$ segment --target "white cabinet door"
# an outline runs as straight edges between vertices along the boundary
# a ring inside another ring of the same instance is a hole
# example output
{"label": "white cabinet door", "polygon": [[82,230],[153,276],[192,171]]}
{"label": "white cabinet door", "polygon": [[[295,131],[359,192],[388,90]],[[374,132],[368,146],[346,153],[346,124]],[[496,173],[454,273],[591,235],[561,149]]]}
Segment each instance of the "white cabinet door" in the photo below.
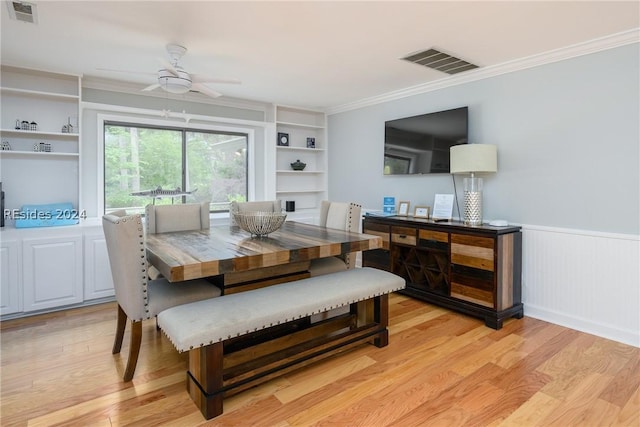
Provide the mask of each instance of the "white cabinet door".
{"label": "white cabinet door", "polygon": [[2,239],[0,250],[0,282],[1,286],[0,303],[0,314],[2,315],[14,313],[22,311],[22,307],[20,295],[21,288],[20,271],[20,242],[17,240],[12,240]]}
{"label": "white cabinet door", "polygon": [[44,238],[24,238],[23,243],[23,268],[24,312],[44,309],[83,302],[83,293],[82,234],[68,236]]}
{"label": "white cabinet door", "polygon": [[114,294],[114,286],[108,256],[106,241],[103,235],[85,235],[84,239],[84,299],[87,300],[113,296]]}

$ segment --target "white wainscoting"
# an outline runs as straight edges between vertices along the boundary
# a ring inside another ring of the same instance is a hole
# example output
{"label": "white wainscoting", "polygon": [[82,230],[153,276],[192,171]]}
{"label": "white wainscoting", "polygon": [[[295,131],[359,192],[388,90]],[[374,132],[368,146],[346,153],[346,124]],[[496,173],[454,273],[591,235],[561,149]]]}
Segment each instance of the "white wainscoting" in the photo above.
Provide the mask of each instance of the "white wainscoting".
{"label": "white wainscoting", "polygon": [[523,299],[525,315],[631,345],[640,347],[640,236],[614,234],[526,225],[522,225],[523,235]]}

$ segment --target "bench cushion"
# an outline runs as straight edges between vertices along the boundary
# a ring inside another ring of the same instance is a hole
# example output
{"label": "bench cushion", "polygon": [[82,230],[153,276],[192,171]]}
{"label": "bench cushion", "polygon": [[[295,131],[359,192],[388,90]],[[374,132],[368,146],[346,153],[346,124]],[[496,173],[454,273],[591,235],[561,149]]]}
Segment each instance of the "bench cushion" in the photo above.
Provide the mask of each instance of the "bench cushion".
{"label": "bench cushion", "polygon": [[178,351],[182,352],[280,324],[399,290],[404,289],[406,280],[396,275],[382,270],[364,267],[286,283],[173,307],[158,314],[158,323]]}

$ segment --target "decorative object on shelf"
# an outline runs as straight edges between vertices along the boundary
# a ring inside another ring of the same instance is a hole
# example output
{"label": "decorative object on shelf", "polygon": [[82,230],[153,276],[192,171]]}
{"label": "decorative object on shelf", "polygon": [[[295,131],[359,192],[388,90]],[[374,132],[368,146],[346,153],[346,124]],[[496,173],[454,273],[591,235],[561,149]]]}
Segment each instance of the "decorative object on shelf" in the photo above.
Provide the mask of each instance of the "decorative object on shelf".
{"label": "decorative object on shelf", "polygon": [[278,132],[277,145],[280,146],[289,146],[289,135],[288,133]]}
{"label": "decorative object on shelf", "polygon": [[394,197],[387,196],[383,198],[383,213],[387,214],[391,214],[395,213],[395,197]]}
{"label": "decorative object on shelf", "polygon": [[37,131],[37,123],[34,121],[33,120],[30,124],[29,130],[33,131]]}
{"label": "decorative object on shelf", "polygon": [[420,206],[416,206],[414,212],[414,218],[420,218],[429,219],[430,207]]}
{"label": "decorative object on shelf", "polygon": [[406,201],[400,201],[398,205],[397,215],[400,216],[408,216],[410,202]]}
{"label": "decorative object on shelf", "polygon": [[482,196],[483,182],[482,178],[474,176],[477,173],[482,173],[497,172],[497,149],[496,145],[488,144],[463,144],[450,147],[450,174],[470,173],[470,177],[464,177],[464,210],[463,219],[465,225],[474,226],[478,226],[482,225]]}
{"label": "decorative object on shelf", "polygon": [[12,149],[10,143],[7,141],[2,141],[2,143],[1,147],[2,151],[11,151]]}
{"label": "decorative object on shelf", "polygon": [[286,212],[294,212],[295,210],[295,201],[285,201],[285,208]]}
{"label": "decorative object on shelf", "polygon": [[286,213],[278,212],[235,212],[233,215],[235,223],[243,230],[250,233],[253,236],[262,237],[274,232],[280,228],[288,215]]}
{"label": "decorative object on shelf", "polygon": [[21,130],[21,123],[19,119],[16,119],[15,129],[17,130]]}
{"label": "decorative object on shelf", "polygon": [[311,137],[307,137],[306,140],[307,149],[308,148],[315,148],[315,138]]}
{"label": "decorative object on shelf", "polygon": [[34,152],[52,152],[52,147],[50,143],[40,142],[41,143],[34,144],[33,149]]}
{"label": "decorative object on shelf", "polygon": [[74,132],[74,128],[72,124],[71,123],[71,117],[68,117],[68,122],[67,124],[62,126],[62,128],[61,132],[64,133],[72,133]]}
{"label": "decorative object on shelf", "polygon": [[434,208],[433,210],[432,219],[437,222],[440,221],[450,221],[452,218],[453,209],[454,195],[452,194],[436,194],[434,200]]}
{"label": "decorative object on shelf", "polygon": [[305,169],[306,165],[306,163],[301,162],[299,159],[295,161],[297,162],[290,163],[292,169],[296,171],[301,171]]}
{"label": "decorative object on shelf", "polygon": [[155,204],[155,199],[160,199],[163,197],[171,197],[173,202],[173,198],[176,197],[190,195],[198,190],[188,191],[182,191],[180,187],[178,187],[174,190],[163,190],[161,186],[160,186],[153,190],[148,190],[129,193],[133,196],[145,196],[152,197],[153,201],[153,204]]}
{"label": "decorative object on shelf", "polygon": [[21,130],[30,130],[30,122],[29,122],[25,120],[21,122]]}

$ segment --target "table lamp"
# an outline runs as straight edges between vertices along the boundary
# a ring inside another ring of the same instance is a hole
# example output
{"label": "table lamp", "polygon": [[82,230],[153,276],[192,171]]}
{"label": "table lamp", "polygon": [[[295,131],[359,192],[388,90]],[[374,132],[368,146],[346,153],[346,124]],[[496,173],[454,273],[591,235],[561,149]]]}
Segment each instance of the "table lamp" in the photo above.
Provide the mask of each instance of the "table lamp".
{"label": "table lamp", "polygon": [[474,226],[478,226],[482,225],[482,191],[483,183],[482,178],[474,176],[478,173],[497,172],[497,149],[496,145],[488,144],[463,144],[450,147],[450,174],[470,173],[470,177],[464,177],[464,207],[463,220],[465,225]]}

